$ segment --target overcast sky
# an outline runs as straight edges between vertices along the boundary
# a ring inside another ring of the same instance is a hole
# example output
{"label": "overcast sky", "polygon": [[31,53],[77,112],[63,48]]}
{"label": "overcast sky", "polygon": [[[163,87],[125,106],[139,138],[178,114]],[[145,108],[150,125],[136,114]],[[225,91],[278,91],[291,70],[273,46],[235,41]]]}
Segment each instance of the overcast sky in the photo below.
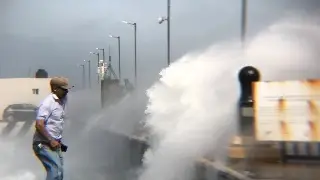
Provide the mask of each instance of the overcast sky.
{"label": "overcast sky", "polygon": [[[82,63],[84,59],[92,59],[92,72],[96,72],[96,56],[89,56],[89,51],[94,51],[96,47],[107,48],[111,45],[111,54],[113,58],[114,67],[117,73],[117,41],[108,37],[109,33],[121,36],[122,77],[133,78],[133,28],[120,22],[124,20],[138,22],[138,68],[141,81],[158,73],[160,68],[166,66],[166,24],[158,25],[157,17],[166,15],[166,0],[53,0],[49,1],[43,0],[0,0],[0,77],[26,77],[31,69],[33,73],[37,68],[45,68],[52,75],[63,75],[68,77],[76,83],[80,82],[81,69],[76,65]],[[172,0],[172,60],[177,59],[189,51],[203,48],[220,41],[239,38],[240,32],[240,18],[241,0]],[[253,34],[267,26],[271,23],[291,12],[300,11],[308,12],[315,11],[320,7],[320,0],[248,0],[248,28],[249,34]]]}

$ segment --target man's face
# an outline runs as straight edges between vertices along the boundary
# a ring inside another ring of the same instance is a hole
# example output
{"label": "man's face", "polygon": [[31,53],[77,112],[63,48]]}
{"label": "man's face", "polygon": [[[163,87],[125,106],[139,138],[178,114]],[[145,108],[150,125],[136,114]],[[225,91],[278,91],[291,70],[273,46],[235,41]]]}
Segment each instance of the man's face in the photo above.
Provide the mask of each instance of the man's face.
{"label": "man's face", "polygon": [[68,89],[64,89],[64,88],[59,87],[57,88],[56,89],[55,94],[60,98],[64,98],[68,93]]}

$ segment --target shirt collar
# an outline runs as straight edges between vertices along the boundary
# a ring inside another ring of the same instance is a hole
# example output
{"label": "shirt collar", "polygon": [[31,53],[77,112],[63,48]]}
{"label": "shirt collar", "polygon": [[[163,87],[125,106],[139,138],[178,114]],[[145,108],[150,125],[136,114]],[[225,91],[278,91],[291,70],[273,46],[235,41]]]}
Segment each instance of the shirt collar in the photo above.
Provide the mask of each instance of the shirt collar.
{"label": "shirt collar", "polygon": [[59,100],[59,99],[56,94],[53,94],[52,92],[52,96],[55,100]]}
{"label": "shirt collar", "polygon": [[[53,96],[54,100],[60,100],[58,96],[56,94],[52,93],[52,98]],[[65,104],[67,101],[67,95],[65,98],[61,99],[61,102]]]}

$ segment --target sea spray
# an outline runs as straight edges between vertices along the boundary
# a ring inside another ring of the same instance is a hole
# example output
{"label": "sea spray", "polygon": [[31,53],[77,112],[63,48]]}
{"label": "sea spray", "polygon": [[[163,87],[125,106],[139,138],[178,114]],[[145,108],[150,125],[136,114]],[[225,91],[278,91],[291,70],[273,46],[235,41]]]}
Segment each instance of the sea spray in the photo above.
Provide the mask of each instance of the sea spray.
{"label": "sea spray", "polygon": [[[236,72],[241,62],[241,51],[238,51],[235,44],[233,53],[225,53],[225,50],[230,50],[231,45],[222,45],[213,47],[200,54],[187,55],[160,73],[162,77],[152,88],[148,90],[149,103],[146,112],[149,118],[146,122],[146,126],[152,132],[151,141],[157,140],[153,142],[152,153],[149,159],[145,159],[146,168],[139,180],[155,179],[156,180],[181,180],[191,179],[194,162],[204,155],[213,153],[219,154],[225,150],[225,143],[230,140],[230,135],[235,133],[236,119],[236,105],[239,89],[236,79],[237,74]],[[230,64],[223,61],[228,58]]]}
{"label": "sea spray", "polygon": [[320,54],[318,47],[320,40],[320,30],[317,23],[301,18],[290,18],[290,20],[283,20],[271,26],[248,41],[244,48],[240,47],[238,42],[220,45],[215,45],[203,52],[185,56],[161,72],[161,78],[147,91],[149,102],[146,111],[148,117],[145,123],[150,132],[150,148],[144,155],[144,169],[138,179],[143,180],[185,180],[192,179],[194,166],[197,159],[211,154],[215,160],[222,161],[226,158],[228,144],[236,131],[236,106],[239,93],[237,74],[241,67],[245,65],[253,65],[260,69],[263,80],[305,79],[319,77],[319,66],[316,65]]}
{"label": "sea spray", "polygon": [[36,176],[32,173],[27,171],[25,172],[16,173],[16,175],[11,176],[7,176],[0,179],[4,180],[36,180]]}
{"label": "sea spray", "polygon": [[319,22],[320,18],[300,16],[295,18],[291,17],[283,19],[267,28],[249,41],[245,50],[245,59],[247,60],[247,64],[253,65],[258,68],[261,72],[263,80],[293,80],[313,78],[319,78],[320,69],[318,65],[320,61],[319,59],[320,55],[319,46],[320,48],[320,26]]}

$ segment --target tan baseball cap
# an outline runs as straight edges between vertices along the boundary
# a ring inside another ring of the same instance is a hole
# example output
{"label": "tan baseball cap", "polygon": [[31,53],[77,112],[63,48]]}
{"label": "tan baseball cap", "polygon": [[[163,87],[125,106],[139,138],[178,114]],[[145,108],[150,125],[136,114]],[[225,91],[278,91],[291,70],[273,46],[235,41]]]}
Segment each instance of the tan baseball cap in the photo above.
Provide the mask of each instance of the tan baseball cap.
{"label": "tan baseball cap", "polygon": [[56,86],[64,89],[70,89],[71,87],[69,85],[68,79],[63,77],[53,77],[50,82],[50,85]]}

